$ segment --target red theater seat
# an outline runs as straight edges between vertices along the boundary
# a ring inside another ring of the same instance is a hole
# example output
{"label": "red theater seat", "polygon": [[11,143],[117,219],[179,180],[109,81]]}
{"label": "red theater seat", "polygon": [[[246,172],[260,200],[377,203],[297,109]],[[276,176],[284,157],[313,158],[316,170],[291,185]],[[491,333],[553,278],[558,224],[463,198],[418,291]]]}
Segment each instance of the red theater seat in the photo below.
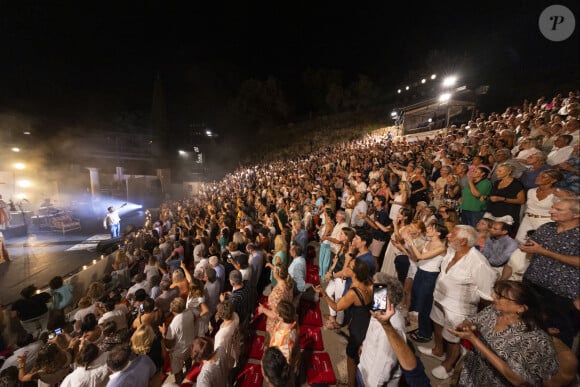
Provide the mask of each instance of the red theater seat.
{"label": "red theater seat", "polygon": [[237,377],[236,387],[261,387],[263,384],[263,376],[261,370],[261,365],[257,364],[247,363],[241,372]]}
{"label": "red theater seat", "polygon": [[321,331],[319,327],[307,326],[300,326],[300,347],[302,350],[307,349],[318,351],[324,351],[324,346],[322,338]]}
{"label": "red theater seat", "polygon": [[329,355],[325,352],[316,352],[312,353],[310,361],[306,361],[307,367],[307,381],[309,385],[319,384],[324,385],[332,385],[336,384],[336,379]]}
{"label": "red theater seat", "polygon": [[264,336],[254,335],[250,337],[247,348],[247,354],[250,359],[261,360],[263,355],[264,350],[265,340]]}
{"label": "red theater seat", "polygon": [[300,326],[304,325],[318,327],[322,327],[322,316],[318,302],[307,301],[305,300],[301,300],[298,310]]}

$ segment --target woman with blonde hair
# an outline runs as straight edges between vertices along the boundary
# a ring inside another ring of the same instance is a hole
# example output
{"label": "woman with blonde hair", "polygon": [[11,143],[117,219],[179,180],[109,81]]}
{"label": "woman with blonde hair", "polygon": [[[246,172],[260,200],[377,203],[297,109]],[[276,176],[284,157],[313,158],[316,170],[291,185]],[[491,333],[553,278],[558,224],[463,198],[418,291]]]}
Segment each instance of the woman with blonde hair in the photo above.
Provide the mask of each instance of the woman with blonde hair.
{"label": "woman with blonde hair", "polygon": [[495,173],[498,180],[494,182],[490,193],[488,199],[487,209],[495,218],[510,215],[514,221],[512,228],[516,230],[519,226],[520,214],[520,206],[525,203],[526,197],[525,190],[521,182],[513,177],[516,168],[513,165],[504,163],[498,166]]}
{"label": "woman with blonde hair", "polygon": [[[286,239],[281,235],[276,235],[274,242],[274,248],[273,255],[268,253],[268,257],[271,258],[271,265],[275,267],[282,265],[287,265],[287,256],[288,252]],[[270,281],[273,289],[276,284],[276,279],[274,275],[273,271],[271,271],[270,276]]]}
{"label": "woman with blonde hair", "polygon": [[156,365],[158,372],[163,365],[163,361],[162,344],[160,336],[150,324],[141,324],[135,331],[131,337],[130,341],[133,352],[138,355],[147,355],[153,362]]}
{"label": "woman with blonde hair", "polygon": [[400,209],[407,206],[409,201],[411,188],[410,183],[406,181],[402,181],[398,183],[399,192],[393,194],[391,190],[387,189],[388,193],[388,197],[387,195],[388,202],[391,206],[389,214],[389,218],[394,221],[396,220]]}

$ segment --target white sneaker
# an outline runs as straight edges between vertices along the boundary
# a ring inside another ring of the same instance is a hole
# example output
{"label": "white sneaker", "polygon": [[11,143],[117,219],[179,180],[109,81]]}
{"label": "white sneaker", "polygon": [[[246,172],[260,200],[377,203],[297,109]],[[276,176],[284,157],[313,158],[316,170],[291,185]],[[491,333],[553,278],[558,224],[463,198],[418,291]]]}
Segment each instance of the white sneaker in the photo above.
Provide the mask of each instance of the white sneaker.
{"label": "white sneaker", "polygon": [[432,357],[440,361],[444,361],[446,357],[445,355],[441,356],[434,355],[432,352],[432,348],[430,348],[422,346],[417,346],[418,351],[427,356]]}
{"label": "white sneaker", "polygon": [[434,377],[438,379],[444,380],[450,378],[453,374],[453,372],[447,372],[444,366],[437,366],[431,372]]}

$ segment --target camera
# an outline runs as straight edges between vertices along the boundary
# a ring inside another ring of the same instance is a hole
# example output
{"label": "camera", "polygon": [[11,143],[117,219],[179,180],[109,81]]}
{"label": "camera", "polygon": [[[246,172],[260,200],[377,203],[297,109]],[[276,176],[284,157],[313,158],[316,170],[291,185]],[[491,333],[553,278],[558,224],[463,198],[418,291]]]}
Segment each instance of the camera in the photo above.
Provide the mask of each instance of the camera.
{"label": "camera", "polygon": [[374,311],[385,311],[387,304],[387,286],[384,284],[373,284],[373,304],[371,309]]}

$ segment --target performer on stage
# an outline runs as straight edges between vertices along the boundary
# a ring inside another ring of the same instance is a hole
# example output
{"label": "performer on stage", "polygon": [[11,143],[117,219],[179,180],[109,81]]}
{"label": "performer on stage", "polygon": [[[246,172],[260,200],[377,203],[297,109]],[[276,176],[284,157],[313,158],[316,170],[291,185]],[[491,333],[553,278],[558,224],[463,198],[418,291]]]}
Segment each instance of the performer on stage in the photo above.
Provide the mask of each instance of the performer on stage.
{"label": "performer on stage", "polygon": [[7,229],[10,218],[10,214],[7,210],[8,204],[2,199],[2,195],[0,195],[0,229]]}
{"label": "performer on stage", "polygon": [[103,225],[105,229],[109,230],[111,234],[111,238],[115,238],[119,236],[120,230],[120,223],[121,219],[116,209],[112,206],[108,208],[108,213],[104,219]]}
{"label": "performer on stage", "polygon": [[5,262],[11,262],[11,261],[5,242],[4,238],[2,233],[0,231],[0,264],[1,264]]}

